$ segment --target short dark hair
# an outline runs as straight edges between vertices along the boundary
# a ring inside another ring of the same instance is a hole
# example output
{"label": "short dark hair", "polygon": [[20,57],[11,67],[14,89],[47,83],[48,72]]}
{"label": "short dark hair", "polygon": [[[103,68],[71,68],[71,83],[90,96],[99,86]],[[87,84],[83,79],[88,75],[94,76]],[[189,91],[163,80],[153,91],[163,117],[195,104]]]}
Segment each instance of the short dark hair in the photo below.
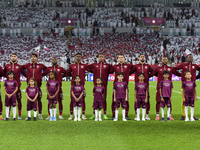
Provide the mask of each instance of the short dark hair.
{"label": "short dark hair", "polygon": [[17,56],[17,54],[16,53],[12,53],[11,56],[13,55]]}
{"label": "short dark hair", "polygon": [[121,53],[117,55],[119,56],[117,57],[121,56],[125,57],[124,54]]}
{"label": "short dark hair", "polygon": [[139,57],[142,55],[146,56],[144,55],[146,54],[141,53],[140,53]]}
{"label": "short dark hair", "polygon": [[168,70],[164,70],[163,72],[163,76],[165,74],[169,74],[169,71]]}
{"label": "short dark hair", "polygon": [[124,78],[124,73],[122,72],[120,72],[116,75],[118,76],[122,75]]}
{"label": "short dark hair", "polygon": [[50,71],[50,73],[53,73],[56,79],[57,75],[56,71]]}
{"label": "short dark hair", "polygon": [[33,53],[32,52],[31,56],[35,56],[37,59],[37,54]]}
{"label": "short dark hair", "polygon": [[185,75],[189,72],[191,75],[191,72],[190,71],[185,71],[184,74]]}
{"label": "short dark hair", "polygon": [[145,77],[144,73],[139,73],[138,78],[141,74],[142,75]]}
{"label": "short dark hair", "polygon": [[97,55],[99,56],[98,57],[101,55],[105,56],[103,55],[105,54],[101,53]]}
{"label": "short dark hair", "polygon": [[79,55],[82,56],[82,54],[80,53],[76,53],[75,56]]}
{"label": "short dark hair", "polygon": [[187,57],[187,58],[191,55],[192,57],[192,54],[188,54]]}
{"label": "short dark hair", "polygon": [[15,75],[14,71],[9,71],[8,74],[8,76],[12,74],[13,74],[14,78],[15,76]]}

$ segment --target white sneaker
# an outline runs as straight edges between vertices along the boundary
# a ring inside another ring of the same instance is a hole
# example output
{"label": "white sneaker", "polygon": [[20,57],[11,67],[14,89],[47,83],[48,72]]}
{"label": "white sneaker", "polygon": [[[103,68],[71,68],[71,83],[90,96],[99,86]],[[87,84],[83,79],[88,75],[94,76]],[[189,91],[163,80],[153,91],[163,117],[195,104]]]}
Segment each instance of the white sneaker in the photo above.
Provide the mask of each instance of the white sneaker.
{"label": "white sneaker", "polygon": [[190,121],[189,118],[185,118],[185,121]]}
{"label": "white sneaker", "polygon": [[98,121],[98,118],[95,118],[95,121]]}
{"label": "white sneaker", "polygon": [[71,115],[68,119],[68,120],[72,120],[73,119],[73,115]]}
{"label": "white sneaker", "polygon": [[145,121],[145,118],[142,118],[142,121]]}
{"label": "white sneaker", "polygon": [[84,120],[88,120],[87,119],[85,115],[82,115],[82,119]]}
{"label": "white sneaker", "polygon": [[140,121],[140,117],[139,119],[138,117],[136,121]]}
{"label": "white sneaker", "polygon": [[81,121],[80,117],[79,119],[78,117],[78,121]]}
{"label": "white sneaker", "polygon": [[195,119],[193,117],[189,120],[191,121],[195,121]]}
{"label": "white sneaker", "polygon": [[43,120],[43,118],[41,114],[39,114],[38,118],[41,120]]}
{"label": "white sneaker", "polygon": [[50,119],[50,115],[45,119],[48,120]]}
{"label": "white sneaker", "polygon": [[77,121],[79,119],[75,118],[74,117],[74,121]]}
{"label": "white sneaker", "polygon": [[115,118],[113,121],[117,121],[119,120]]}
{"label": "white sneaker", "polygon": [[146,120],[151,120],[148,115],[147,117],[146,115]]}
{"label": "white sneaker", "polygon": [[137,117],[136,117],[133,119],[137,121]]}
{"label": "white sneaker", "polygon": [[122,121],[127,121],[127,119],[123,119]]}
{"label": "white sneaker", "polygon": [[102,121],[101,117],[100,119],[99,117],[99,121]]}
{"label": "white sneaker", "polygon": [[59,119],[61,120],[65,120],[64,119],[63,117],[59,115]]}

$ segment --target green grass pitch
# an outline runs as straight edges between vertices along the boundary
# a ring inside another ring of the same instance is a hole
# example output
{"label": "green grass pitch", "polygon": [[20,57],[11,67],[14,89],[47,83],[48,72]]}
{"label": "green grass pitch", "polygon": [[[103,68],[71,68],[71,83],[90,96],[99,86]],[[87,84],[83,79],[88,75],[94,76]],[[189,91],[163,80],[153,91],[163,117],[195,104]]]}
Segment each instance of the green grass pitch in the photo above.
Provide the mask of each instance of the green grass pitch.
{"label": "green grass pitch", "polygon": [[[23,119],[22,121],[18,120],[15,122],[11,120],[7,121],[0,121],[0,149],[5,150],[13,150],[11,149],[20,150],[24,149],[27,150],[61,150],[96,150],[100,149],[102,150],[106,149],[113,150],[152,150],[150,149],[161,150],[195,149],[199,149],[200,121],[190,122],[179,121],[181,114],[181,110],[180,106],[181,102],[181,82],[177,81],[173,82],[174,86],[174,90],[172,100],[172,115],[176,121],[167,122],[155,121],[156,114],[155,107],[156,102],[155,101],[156,91],[155,87],[157,82],[152,81],[150,84],[150,91],[151,99],[150,97],[151,106],[150,115],[151,121],[139,122],[133,120],[135,116],[134,109],[134,82],[129,82],[129,89],[130,93],[129,95],[130,107],[129,116],[132,120],[125,122],[121,121],[122,115],[121,108],[119,112],[119,122],[114,122],[110,120],[104,120],[101,122],[96,122],[93,120],[83,120],[80,122],[68,121],[69,113],[69,106],[70,100],[69,96],[70,86],[70,82],[63,82],[63,86],[64,98],[63,102],[64,108],[63,116],[66,120],[57,120],[57,122],[51,122],[43,120],[32,121],[28,122],[24,120],[27,115],[26,106],[27,102],[24,91],[22,94],[23,97],[22,102],[22,115]],[[88,118],[92,116],[92,111],[93,95],[92,97],[93,82],[86,82],[85,86],[87,95],[86,100],[86,117]],[[112,87],[113,83],[109,82],[108,86],[107,109],[107,114],[110,119],[111,117],[111,105]],[[42,86],[43,94],[43,117],[44,119],[48,116],[47,109],[46,90],[45,85],[45,81]],[[200,117],[199,114],[200,99],[196,103],[195,111],[196,117]],[[3,83],[1,83],[3,106],[5,103],[5,99],[3,89]],[[200,96],[200,82],[197,82],[197,91],[199,98]],[[21,90],[25,90],[27,84],[23,81]],[[3,109],[3,117],[5,117],[5,106]],[[12,117],[12,109],[11,111],[11,119]],[[166,115],[166,108],[165,110],[165,117]],[[33,118],[33,111],[32,113],[32,120]]]}

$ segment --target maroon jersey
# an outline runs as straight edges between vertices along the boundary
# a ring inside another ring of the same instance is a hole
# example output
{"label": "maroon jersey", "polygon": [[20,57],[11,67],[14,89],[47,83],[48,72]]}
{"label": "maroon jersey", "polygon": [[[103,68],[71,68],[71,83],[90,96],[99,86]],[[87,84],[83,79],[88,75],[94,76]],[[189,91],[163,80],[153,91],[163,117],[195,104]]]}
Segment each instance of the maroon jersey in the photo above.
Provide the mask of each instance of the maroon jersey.
{"label": "maroon jersey", "polygon": [[135,83],[139,82],[138,75],[141,73],[143,73],[145,76],[144,82],[148,84],[149,86],[149,81],[150,75],[153,70],[150,65],[145,63],[143,64],[140,63],[135,65],[132,67],[132,69],[131,73],[134,73],[135,71]]}
{"label": "maroon jersey", "polygon": [[99,76],[100,77],[103,79],[103,86],[107,87],[105,86],[107,86],[108,78],[108,77],[111,72],[110,73],[112,65],[101,62],[97,63],[94,63],[90,65],[89,66],[91,74],[92,72],[94,76],[93,77],[93,82],[95,86],[96,84],[96,80]]}
{"label": "maroon jersey", "polygon": [[18,86],[20,87],[21,86],[20,77],[20,73],[22,73],[26,78],[26,74],[22,66],[16,63],[12,64],[13,63],[5,65],[4,70],[4,75],[8,80],[8,75],[7,75],[9,71],[14,71],[15,75],[14,79],[18,82]]}
{"label": "maroon jersey", "polygon": [[45,71],[47,67],[45,65],[36,63],[35,64],[31,63],[27,63],[29,64],[23,65],[23,68],[27,70],[27,83],[29,82],[30,78],[31,78],[33,77],[37,82],[38,87],[41,87],[42,83],[42,71]]}
{"label": "maroon jersey", "polygon": [[146,91],[148,91],[148,87],[147,83],[143,82],[144,83],[137,82],[135,85],[135,89],[137,92],[137,96],[146,96]]}
{"label": "maroon jersey", "polygon": [[51,97],[52,96],[57,92],[58,87],[60,87],[60,84],[58,80],[48,80],[46,85],[48,89],[48,91]]}
{"label": "maroon jersey", "polygon": [[[72,85],[71,88],[71,92],[73,92],[77,99],[78,97],[79,99],[79,95],[80,96],[83,91],[84,93],[84,89],[83,85]],[[81,99],[82,99],[82,98],[81,97]]]}
{"label": "maroon jersey", "polygon": [[38,87],[30,87],[30,86],[26,88],[26,92],[28,96],[32,99],[34,99],[37,93],[39,93],[39,91]]}
{"label": "maroon jersey", "polygon": [[170,98],[171,96],[171,91],[173,87],[173,84],[171,80],[161,80],[159,86],[160,89],[161,87],[162,96],[165,98]]}
{"label": "maroon jersey", "polygon": [[196,85],[195,81],[191,81],[193,80],[189,81],[183,81],[182,84],[182,89],[185,89],[185,95],[186,99],[188,97],[194,97],[194,89],[196,86]]}
{"label": "maroon jersey", "polygon": [[196,80],[196,70],[199,70],[200,72],[200,67],[197,65],[192,63],[186,62],[184,63],[183,63],[176,67],[175,68],[174,66],[175,70],[179,70],[182,69],[181,81],[182,80],[183,81],[187,80],[185,78],[184,72],[186,71],[190,71],[192,76],[191,80],[194,81]]}
{"label": "maroon jersey", "polygon": [[[57,74],[56,80],[58,80],[60,84],[61,87],[62,85],[62,80],[63,74],[67,73],[66,72],[64,68],[62,67],[58,67],[58,65],[54,66],[48,67],[47,68],[45,71],[45,73],[44,71],[42,75],[44,76],[50,73],[50,71],[55,71]],[[50,77],[49,78],[50,80]]]}
{"label": "maroon jersey", "polygon": [[124,77],[123,81],[127,83],[128,85],[129,79],[129,75],[132,68],[132,65],[130,64],[126,64],[122,63],[121,65],[119,62],[119,64],[112,66],[110,73],[111,72],[115,72],[115,81],[113,82],[117,82],[118,81],[117,76],[117,75],[119,72],[123,72],[124,73]]}
{"label": "maroon jersey", "polygon": [[105,88],[102,86],[94,86],[93,90],[94,96],[94,101],[103,101],[103,94],[105,94]]}
{"label": "maroon jersey", "polygon": [[8,94],[12,94],[15,90],[17,86],[18,88],[18,84],[16,80],[6,80],[4,84],[4,86],[6,87],[6,91]]}
{"label": "maroon jersey", "polygon": [[75,84],[74,83],[74,77],[77,75],[79,75],[81,79],[81,85],[83,85],[84,87],[85,81],[85,71],[88,71],[89,73],[90,70],[87,64],[77,63],[73,64],[72,63],[69,67],[69,68],[64,76],[70,76],[71,74],[72,78],[71,85]]}
{"label": "maroon jersey", "polygon": [[164,65],[156,67],[155,71],[154,69],[153,72],[152,71],[151,76],[157,76],[158,77],[157,82],[157,91],[159,88],[160,81],[164,79],[163,75],[163,71],[165,70],[169,71],[169,79],[171,82],[172,78],[172,74],[174,74],[178,76],[181,76],[181,73],[180,73],[175,70],[176,69],[172,67],[165,65],[167,66]]}
{"label": "maroon jersey", "polygon": [[126,89],[128,89],[128,86],[126,82],[125,81],[123,82],[118,82],[118,81],[114,83],[114,88],[112,89],[116,90],[116,99],[123,98],[127,97],[126,96]]}

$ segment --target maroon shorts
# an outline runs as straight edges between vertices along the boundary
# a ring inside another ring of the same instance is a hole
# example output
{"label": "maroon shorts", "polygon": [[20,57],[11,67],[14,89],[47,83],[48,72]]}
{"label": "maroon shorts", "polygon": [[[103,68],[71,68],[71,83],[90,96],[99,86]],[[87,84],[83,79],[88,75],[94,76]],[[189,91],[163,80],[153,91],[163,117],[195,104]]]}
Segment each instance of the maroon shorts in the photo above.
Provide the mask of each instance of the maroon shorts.
{"label": "maroon shorts", "polygon": [[54,104],[57,104],[57,99],[56,98],[54,99],[49,99],[48,102],[49,100],[48,105]]}
{"label": "maroon shorts", "polygon": [[83,99],[82,98],[78,101],[80,102],[76,102],[74,98],[73,99],[73,107],[79,106],[77,107],[82,107]]}
{"label": "maroon shorts", "polygon": [[120,102],[121,104],[121,106],[122,108],[126,108],[126,103],[125,98],[117,98],[115,104],[115,108],[119,108],[120,106]]}
{"label": "maroon shorts", "polygon": [[164,98],[164,102],[161,101],[160,107],[165,107],[166,104],[167,107],[171,107],[171,103],[170,98],[164,97],[163,100]]}
{"label": "maroon shorts", "polygon": [[9,99],[7,95],[5,95],[5,106],[8,107],[12,106],[15,107],[16,105],[16,94],[15,94],[10,98]]}
{"label": "maroon shorts", "polygon": [[194,107],[194,97],[185,97],[185,102],[183,102],[184,107],[185,106],[189,106]]}
{"label": "maroon shorts", "polygon": [[100,111],[103,107],[103,101],[94,101],[93,104],[93,108],[95,109],[99,109]]}
{"label": "maroon shorts", "polygon": [[142,108],[140,107],[145,108],[146,108],[146,105],[145,100],[146,96],[144,95],[139,96],[138,94],[137,99],[137,103],[135,104],[135,108]]}
{"label": "maroon shorts", "polygon": [[21,89],[22,88],[18,87],[18,91],[16,92],[17,100],[21,100],[22,96],[21,98]]}
{"label": "maroon shorts", "polygon": [[28,111],[32,110],[37,111],[37,100],[36,100],[33,102],[32,102],[29,100],[27,100],[27,111]]}

